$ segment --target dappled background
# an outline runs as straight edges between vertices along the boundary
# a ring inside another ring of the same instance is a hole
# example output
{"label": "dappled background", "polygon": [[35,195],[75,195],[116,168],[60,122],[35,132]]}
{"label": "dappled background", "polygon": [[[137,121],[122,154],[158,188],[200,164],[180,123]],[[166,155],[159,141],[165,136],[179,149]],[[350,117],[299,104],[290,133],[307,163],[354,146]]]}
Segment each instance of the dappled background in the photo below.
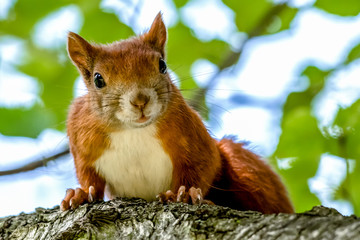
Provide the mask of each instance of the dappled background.
{"label": "dappled background", "polygon": [[0,216],[32,211],[37,207],[52,207],[60,203],[66,188],[77,186],[72,159],[68,153],[65,126],[67,110],[72,99],[87,92],[77,72],[67,57],[66,48],[67,31],[73,31],[93,42],[108,43],[144,32],[151,24],[157,13],[161,10],[168,29],[167,61],[173,78],[190,104],[201,113],[211,133],[217,138],[227,135],[235,135],[240,141],[249,141],[248,148],[265,157],[281,176],[286,184],[297,212],[308,210],[313,206],[321,204],[335,208],[344,214],[360,214],[360,85],[360,0],[295,0],[291,1],[265,0],[102,0],[51,1],[45,0],[1,0],[0,5],[0,179],[1,204]]}

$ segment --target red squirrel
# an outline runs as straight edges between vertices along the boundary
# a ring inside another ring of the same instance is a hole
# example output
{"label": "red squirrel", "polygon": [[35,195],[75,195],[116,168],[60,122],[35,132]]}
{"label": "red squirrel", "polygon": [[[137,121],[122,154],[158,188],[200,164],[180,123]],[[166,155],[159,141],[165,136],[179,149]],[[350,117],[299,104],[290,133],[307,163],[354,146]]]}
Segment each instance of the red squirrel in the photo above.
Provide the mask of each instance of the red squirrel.
{"label": "red squirrel", "polygon": [[255,154],[244,148],[242,144],[227,138],[218,141],[211,137],[197,112],[188,105],[168,74],[165,59],[165,46],[167,39],[167,31],[159,12],[146,34],[105,45],[91,44],[71,31],[68,36],[68,52],[72,61],[79,71],[88,89],[88,93],[75,99],[70,108],[67,124],[67,130],[71,152],[74,158],[76,173],[81,188],[67,190],[66,195],[61,204],[61,210],[73,209],[84,203],[102,199],[105,193],[110,200],[117,197],[138,197],[150,201],[158,199],[162,202],[212,203],[242,210],[255,210],[264,213],[293,213],[294,211],[284,186],[275,172]]}

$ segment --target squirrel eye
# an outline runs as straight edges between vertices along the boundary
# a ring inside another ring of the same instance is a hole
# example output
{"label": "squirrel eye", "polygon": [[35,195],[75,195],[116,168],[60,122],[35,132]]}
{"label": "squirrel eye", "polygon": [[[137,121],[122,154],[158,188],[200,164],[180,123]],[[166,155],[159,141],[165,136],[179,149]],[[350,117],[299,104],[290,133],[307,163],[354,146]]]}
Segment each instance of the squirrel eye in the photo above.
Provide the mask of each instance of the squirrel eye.
{"label": "squirrel eye", "polygon": [[167,66],[164,60],[163,59],[159,59],[159,69],[160,73],[165,74],[167,71]]}
{"label": "squirrel eye", "polygon": [[104,80],[102,76],[98,73],[95,73],[94,77],[94,81],[95,85],[98,89],[102,88],[106,85]]}

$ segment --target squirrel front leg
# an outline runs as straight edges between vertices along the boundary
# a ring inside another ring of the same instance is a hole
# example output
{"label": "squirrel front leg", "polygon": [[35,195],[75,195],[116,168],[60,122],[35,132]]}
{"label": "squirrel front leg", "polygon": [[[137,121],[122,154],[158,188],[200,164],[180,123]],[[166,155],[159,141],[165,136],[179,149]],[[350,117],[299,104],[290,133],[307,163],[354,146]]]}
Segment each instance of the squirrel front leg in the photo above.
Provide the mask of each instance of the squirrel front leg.
{"label": "squirrel front leg", "polygon": [[[209,179],[205,178],[203,173],[198,175],[194,172],[198,171],[198,169],[193,172],[196,174],[191,174],[191,168],[187,167],[188,171],[183,171],[175,170],[173,173],[173,180],[171,189],[165,192],[161,193],[157,196],[158,200],[163,203],[172,202],[179,202],[197,204],[214,204],[211,200],[205,199],[208,191],[211,184],[208,183]],[[197,168],[194,166],[195,170]]]}
{"label": "squirrel front leg", "polygon": [[[208,204],[215,204],[206,198],[208,192],[210,187],[220,168],[219,157],[214,154],[214,158],[210,157],[210,155],[205,158],[199,158],[190,162],[189,159],[181,161],[173,161],[173,165],[174,169],[173,174],[173,179],[171,189],[165,192],[159,194],[157,197],[159,201],[164,203],[169,202],[182,202],[186,203],[199,204],[203,203]],[[190,166],[184,163],[190,163]],[[211,150],[209,148],[208,154]],[[205,164],[207,161],[209,164]],[[212,167],[205,167],[210,166]]]}
{"label": "squirrel front leg", "polygon": [[77,174],[78,178],[81,188],[71,189],[67,189],[66,194],[64,199],[61,203],[60,208],[62,211],[70,209],[70,208],[75,209],[80,205],[87,202],[94,202],[92,201],[103,199],[104,195],[105,182],[101,175],[100,177],[93,167],[85,166],[87,167],[81,167],[77,166]]}
{"label": "squirrel front leg", "polygon": [[162,120],[158,125],[158,137],[162,142],[164,149],[171,157],[173,168],[172,182],[170,191],[159,194],[158,198],[162,202],[170,202],[174,201],[181,202],[191,202],[195,204],[204,202],[203,197],[207,195],[210,187],[217,176],[221,169],[221,159],[220,154],[216,145],[216,141],[210,136],[199,115],[187,105],[179,92],[174,92],[172,102],[174,105],[169,110]]}

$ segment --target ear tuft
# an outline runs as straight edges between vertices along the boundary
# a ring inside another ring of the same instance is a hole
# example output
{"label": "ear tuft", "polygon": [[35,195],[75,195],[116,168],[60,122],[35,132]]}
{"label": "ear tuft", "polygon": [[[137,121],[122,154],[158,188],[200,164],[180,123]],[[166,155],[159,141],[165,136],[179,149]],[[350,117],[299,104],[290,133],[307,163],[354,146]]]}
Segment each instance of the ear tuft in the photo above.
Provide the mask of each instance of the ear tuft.
{"label": "ear tuft", "polygon": [[165,52],[165,45],[167,38],[167,31],[164,23],[162,18],[162,14],[160,11],[155,18],[153,22],[149,31],[142,36],[143,41],[149,44],[161,53],[164,58]]}
{"label": "ear tuft", "polygon": [[93,58],[93,54],[94,50],[93,46],[80,36],[78,34],[71,32],[69,32],[68,37],[68,41],[67,48],[69,56],[74,64],[79,70],[85,79],[84,80],[89,78],[90,76],[91,62],[90,62]]}

